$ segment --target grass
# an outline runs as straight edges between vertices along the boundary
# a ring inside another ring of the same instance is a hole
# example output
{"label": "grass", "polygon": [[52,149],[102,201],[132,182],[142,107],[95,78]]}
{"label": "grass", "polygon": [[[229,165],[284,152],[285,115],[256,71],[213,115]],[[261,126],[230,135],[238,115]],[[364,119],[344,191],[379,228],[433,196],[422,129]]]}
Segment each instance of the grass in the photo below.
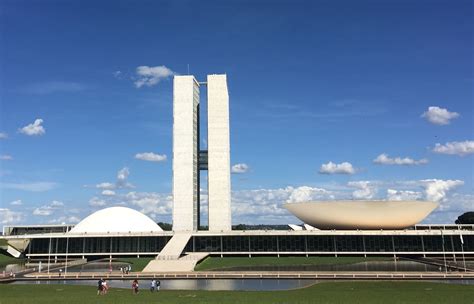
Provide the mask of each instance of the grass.
{"label": "grass", "polygon": [[194,268],[196,271],[224,269],[232,267],[255,266],[283,266],[306,265],[352,264],[360,262],[373,261],[388,260],[391,258],[383,257],[321,257],[254,257],[250,258],[246,257],[227,257],[223,258],[217,257],[208,257]]}
{"label": "grass", "polygon": [[137,295],[132,295],[129,289],[112,289],[106,296],[97,296],[95,286],[64,285],[53,284],[43,285],[0,285],[0,304],[47,303],[62,303],[66,300],[68,304],[99,303],[182,303],[190,304],[197,303],[257,303],[261,304],[270,303],[280,304],[287,303],[380,303],[388,304],[393,303],[473,303],[474,285],[455,285],[427,282],[390,282],[323,282],[307,288],[285,291],[162,291],[152,294],[147,290],[143,290]]}
{"label": "grass", "polygon": [[117,261],[123,262],[131,264],[132,268],[132,272],[135,272],[142,271],[150,261],[154,259],[154,257],[148,257],[144,258],[118,258]]}
{"label": "grass", "polygon": [[23,263],[24,261],[24,259],[18,259],[11,256],[1,251],[0,252],[0,267],[4,267],[9,264],[14,264]]}

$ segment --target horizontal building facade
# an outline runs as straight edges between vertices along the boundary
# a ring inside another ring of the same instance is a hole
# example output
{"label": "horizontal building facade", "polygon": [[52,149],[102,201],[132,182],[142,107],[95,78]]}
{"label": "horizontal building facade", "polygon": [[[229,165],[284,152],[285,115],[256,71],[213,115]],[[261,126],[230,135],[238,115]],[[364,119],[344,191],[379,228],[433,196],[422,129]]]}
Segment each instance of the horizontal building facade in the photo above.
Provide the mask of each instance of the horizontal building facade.
{"label": "horizontal building facade", "polygon": [[[184,252],[207,252],[213,255],[224,256],[281,255],[352,255],[356,256],[377,255],[406,256],[420,256],[461,255],[474,257],[474,231],[472,226],[453,229],[421,229],[382,231],[267,231],[234,231],[223,233],[201,232],[194,232],[186,246]],[[88,257],[93,256],[101,257],[136,255],[157,255],[172,237],[172,232],[148,233],[85,235],[74,235],[63,233],[17,235],[8,235],[4,237],[9,241],[28,240],[27,244],[22,251],[27,258],[38,258],[50,256]]]}

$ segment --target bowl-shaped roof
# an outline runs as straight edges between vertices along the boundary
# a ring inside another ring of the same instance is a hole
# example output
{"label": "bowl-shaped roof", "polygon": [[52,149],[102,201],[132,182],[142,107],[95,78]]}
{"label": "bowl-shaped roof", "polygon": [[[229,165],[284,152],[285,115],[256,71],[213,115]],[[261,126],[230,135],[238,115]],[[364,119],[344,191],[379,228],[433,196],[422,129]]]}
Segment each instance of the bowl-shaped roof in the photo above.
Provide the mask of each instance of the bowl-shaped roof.
{"label": "bowl-shaped roof", "polygon": [[290,203],[284,205],[284,207],[305,223],[321,229],[340,229],[344,230],[361,229],[403,229],[414,225],[420,222],[439,205],[438,203],[427,201],[323,201],[319,202],[312,202]]}
{"label": "bowl-shaped roof", "polygon": [[126,233],[133,232],[158,232],[163,231],[154,221],[147,216],[133,209],[124,207],[110,207],[95,212],[85,218],[74,227],[69,233],[75,233],[79,234],[86,233]]}

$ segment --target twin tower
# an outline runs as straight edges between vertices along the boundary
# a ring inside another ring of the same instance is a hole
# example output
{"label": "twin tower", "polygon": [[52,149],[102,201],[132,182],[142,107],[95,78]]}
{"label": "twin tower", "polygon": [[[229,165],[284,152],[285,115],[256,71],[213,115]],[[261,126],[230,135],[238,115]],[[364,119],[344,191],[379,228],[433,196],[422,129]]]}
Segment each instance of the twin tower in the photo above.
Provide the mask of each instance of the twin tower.
{"label": "twin tower", "polygon": [[[173,217],[173,231],[195,231],[199,229],[200,221],[200,170],[208,170],[208,203],[209,231],[231,231],[231,209],[230,150],[229,109],[229,99],[226,75],[207,75],[207,82],[198,82],[193,75],[175,76],[173,83]],[[200,87],[207,84],[207,95],[208,127],[207,150],[200,150]]]}

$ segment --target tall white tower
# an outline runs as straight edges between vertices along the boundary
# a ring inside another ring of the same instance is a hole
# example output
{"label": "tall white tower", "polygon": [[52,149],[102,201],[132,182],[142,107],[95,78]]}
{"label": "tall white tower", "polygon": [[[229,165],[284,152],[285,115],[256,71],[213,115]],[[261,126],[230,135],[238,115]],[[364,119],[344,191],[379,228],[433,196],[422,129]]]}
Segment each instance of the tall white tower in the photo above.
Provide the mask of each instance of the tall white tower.
{"label": "tall white tower", "polygon": [[199,91],[200,83],[192,76],[175,76],[173,86],[173,189],[173,231],[195,231],[199,229],[200,204],[199,197],[200,184],[199,175],[199,170],[208,170],[209,230],[214,231],[231,231],[231,213],[230,146],[229,113],[229,99],[226,75],[208,75],[207,82],[200,85],[207,84],[208,98],[208,150],[200,151],[199,146],[200,135],[199,130]]}
{"label": "tall white tower", "polygon": [[199,84],[193,76],[175,76],[173,82],[173,230],[178,231],[194,231],[198,229],[199,221],[199,185],[198,181],[199,177],[198,161],[199,147]]}
{"label": "tall white tower", "polygon": [[229,99],[226,75],[208,75],[207,79],[208,93],[208,193],[209,209],[209,230],[214,231],[226,231],[231,230],[231,208],[230,210],[231,196],[230,163],[230,141],[229,118]]}

